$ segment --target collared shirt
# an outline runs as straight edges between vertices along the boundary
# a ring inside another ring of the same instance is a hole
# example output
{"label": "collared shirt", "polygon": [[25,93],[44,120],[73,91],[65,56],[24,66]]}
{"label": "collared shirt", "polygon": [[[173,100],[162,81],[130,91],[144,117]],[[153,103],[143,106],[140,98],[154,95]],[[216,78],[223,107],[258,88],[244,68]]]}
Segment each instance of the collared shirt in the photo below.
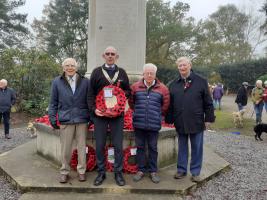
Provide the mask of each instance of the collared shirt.
{"label": "collared shirt", "polygon": [[74,95],[76,87],[76,82],[77,76],[75,73],[74,76],[70,77],[71,76],[67,76],[67,79],[70,86]]}
{"label": "collared shirt", "polygon": [[147,82],[146,81],[145,79],[144,82],[144,83],[147,88],[148,89],[154,85],[155,85],[155,81],[156,82],[154,79],[151,85],[149,86]]}
{"label": "collared shirt", "polygon": [[106,68],[114,69],[115,68],[115,64],[114,64],[110,66],[106,64],[105,65]]}

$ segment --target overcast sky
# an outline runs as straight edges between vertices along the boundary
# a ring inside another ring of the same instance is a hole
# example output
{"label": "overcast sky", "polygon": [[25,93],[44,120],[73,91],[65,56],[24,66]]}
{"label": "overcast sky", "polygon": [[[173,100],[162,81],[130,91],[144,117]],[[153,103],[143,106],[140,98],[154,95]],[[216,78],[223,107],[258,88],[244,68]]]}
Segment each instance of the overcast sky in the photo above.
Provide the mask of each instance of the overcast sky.
{"label": "overcast sky", "polygon": [[[200,19],[204,19],[217,10],[220,5],[223,5],[231,3],[236,5],[237,7],[241,8],[252,9],[255,11],[259,10],[263,4],[264,0],[180,0],[181,2],[188,3],[190,6],[190,10],[188,14],[190,16],[192,16],[198,20]],[[28,22],[30,23],[33,21],[34,17],[38,19],[41,17],[43,8],[45,4],[48,4],[49,0],[26,0],[26,3],[24,7],[20,9],[21,12],[29,14],[28,15]],[[173,4],[179,0],[171,0],[172,4]],[[169,0],[165,0],[163,1],[167,1]]]}

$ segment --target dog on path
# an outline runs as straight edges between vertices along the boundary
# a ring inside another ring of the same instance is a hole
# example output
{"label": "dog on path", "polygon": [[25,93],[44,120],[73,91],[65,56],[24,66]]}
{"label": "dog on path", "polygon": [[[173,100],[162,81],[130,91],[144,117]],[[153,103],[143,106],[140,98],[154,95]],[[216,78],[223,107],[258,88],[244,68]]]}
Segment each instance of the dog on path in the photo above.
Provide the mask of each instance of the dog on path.
{"label": "dog on path", "polygon": [[232,113],[234,121],[235,127],[238,128],[243,128],[244,124],[244,117],[243,117],[246,111],[246,109],[243,109],[237,112],[234,112]]}
{"label": "dog on path", "polygon": [[258,139],[261,141],[262,141],[261,134],[262,136],[262,132],[263,132],[267,133],[267,124],[261,123],[259,124],[257,124],[254,128],[255,136],[255,140],[259,140]]}
{"label": "dog on path", "polygon": [[34,128],[34,123],[33,122],[29,122],[27,127],[27,131],[30,133],[30,137],[32,138],[37,136],[37,131],[35,127]]}

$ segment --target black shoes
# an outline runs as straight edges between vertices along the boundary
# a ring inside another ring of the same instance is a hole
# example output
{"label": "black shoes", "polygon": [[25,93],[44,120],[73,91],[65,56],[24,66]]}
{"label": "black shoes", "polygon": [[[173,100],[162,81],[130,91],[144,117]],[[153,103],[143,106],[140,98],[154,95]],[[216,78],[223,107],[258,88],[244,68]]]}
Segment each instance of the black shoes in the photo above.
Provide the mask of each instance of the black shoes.
{"label": "black shoes", "polygon": [[[125,185],[125,181],[121,172],[117,172],[116,174],[115,172],[115,180],[117,185],[119,186],[123,186]],[[102,184],[106,178],[106,174],[104,173],[98,173],[98,175],[95,180],[94,183],[95,186],[98,186]]]}
{"label": "black shoes", "polygon": [[97,186],[101,185],[106,178],[106,174],[104,173],[98,173],[98,175],[95,179],[94,181],[94,185]]}
{"label": "black shoes", "polygon": [[115,175],[115,180],[118,186],[124,186],[125,185],[125,181],[121,172],[116,172]]}

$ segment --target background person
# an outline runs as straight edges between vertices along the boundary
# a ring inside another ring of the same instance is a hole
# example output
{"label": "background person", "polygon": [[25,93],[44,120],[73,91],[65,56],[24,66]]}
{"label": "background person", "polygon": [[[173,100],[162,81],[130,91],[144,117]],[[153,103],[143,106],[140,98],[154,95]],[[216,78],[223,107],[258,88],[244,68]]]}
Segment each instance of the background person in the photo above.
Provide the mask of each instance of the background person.
{"label": "background person", "polygon": [[1,79],[0,82],[0,122],[3,117],[4,129],[5,139],[11,139],[10,134],[9,136],[10,122],[10,114],[12,105],[14,105],[16,101],[16,97],[15,93],[13,89],[8,87],[8,83],[7,80],[3,79]]}
{"label": "background person", "polygon": [[246,107],[248,98],[247,90],[248,86],[248,82],[243,82],[241,87],[238,90],[237,95],[235,101],[236,104],[237,102],[238,109],[239,111],[243,109],[245,105]]}
{"label": "background person", "polygon": [[166,123],[174,123],[178,136],[178,151],[177,172],[174,176],[175,179],[181,179],[187,175],[188,160],[189,156],[188,144],[188,140],[190,140],[191,148],[191,152],[190,171],[192,175],[191,179],[196,182],[200,181],[200,174],[202,166],[203,156],[203,136],[205,128],[209,127],[210,123],[215,121],[214,109],[208,86],[207,80],[196,74],[191,70],[192,64],[188,57],[179,57],[176,62],[179,72],[179,78],[173,81],[169,86],[171,101],[169,111],[166,117]]}
{"label": "background person", "polygon": [[258,124],[262,122],[262,112],[264,104],[263,101],[263,96],[264,90],[262,86],[262,82],[261,80],[257,80],[256,83],[256,88],[255,86],[252,90],[251,97],[254,107],[254,109],[256,116],[256,124]]}
{"label": "background person", "polygon": [[221,99],[224,93],[224,91],[221,83],[218,83],[213,90],[212,95],[213,93],[213,100],[214,108],[217,109],[221,110]]}
{"label": "background person", "polygon": [[[75,139],[77,143],[78,158],[78,162],[77,169],[79,181],[86,181],[86,143],[87,125],[89,121],[89,111],[87,103],[87,98],[89,87],[89,80],[77,72],[78,68],[76,60],[72,58],[68,58],[63,61],[62,66],[64,71],[62,75],[55,78],[52,83],[51,92],[51,96],[49,108],[49,119],[51,124],[54,129],[60,129],[61,157],[60,179],[59,182],[64,183],[68,182],[69,175],[70,171],[70,163],[72,152],[72,144]],[[57,124],[56,115],[60,123],[60,128]]]}
{"label": "background person", "polygon": [[[133,178],[134,181],[138,181],[142,179],[146,171],[150,172],[150,177],[153,183],[160,183],[160,178],[157,173],[158,168],[157,165],[157,159],[158,155],[157,146],[158,135],[161,128],[162,115],[166,116],[165,115],[169,106],[170,98],[168,88],[163,84],[156,78],[157,67],[153,63],[149,63],[144,65],[143,70],[143,78],[137,82],[132,85],[132,94],[129,103],[130,107],[134,110],[133,117],[133,125],[135,129],[135,143],[137,147],[137,156],[136,154],[138,168],[138,172]],[[146,142],[148,146],[148,169],[146,169]]]}
{"label": "background person", "polygon": [[[90,89],[88,97],[88,105],[90,109],[92,115],[92,119],[94,123],[94,133],[96,140],[96,155],[98,170],[98,174],[94,181],[94,185],[97,186],[102,184],[106,177],[105,160],[104,150],[106,142],[107,133],[108,125],[110,128],[112,140],[112,145],[114,146],[114,150],[115,161],[114,166],[115,180],[117,185],[121,186],[125,185],[125,181],[122,174],[123,166],[123,129],[124,123],[123,112],[120,116],[114,117],[106,117],[101,110],[96,109],[96,104],[95,100],[97,95],[105,86],[112,85],[117,85],[119,82],[119,87],[124,90],[126,97],[130,97],[130,89],[129,80],[127,75],[124,69],[118,67],[115,63],[119,57],[117,51],[114,47],[110,46],[105,49],[102,56],[106,63],[94,69],[91,75],[90,82],[91,89]],[[110,96],[113,96],[112,92]]]}
{"label": "background person", "polygon": [[264,89],[263,98],[265,110],[267,113],[267,81],[265,81],[264,84]]}

